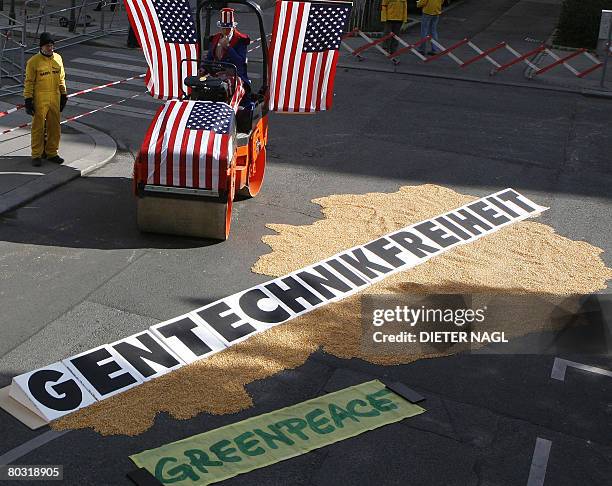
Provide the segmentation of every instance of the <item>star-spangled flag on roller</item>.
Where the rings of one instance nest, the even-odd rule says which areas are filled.
[[[315,2],[277,1],[270,49],[270,91],[269,106],[271,110],[283,112],[314,112],[331,108],[333,96],[333,86],[340,42],[348,20],[352,3],[346,2]]]
[[[188,89],[183,84],[185,77],[198,74],[199,43],[193,14],[188,0],[125,0],[126,8],[131,25],[141,46],[149,68],[145,80],[149,92],[153,97],[161,99],[175,99],[181,95],[181,86],[184,92]],[[192,59],[195,61],[182,63],[182,59]]]
[[[146,184],[216,190],[223,189],[222,184],[225,180],[223,176],[234,154],[236,130],[235,125],[235,113],[231,106],[222,102],[170,100],[158,110],[143,143],[140,153],[140,161],[143,165],[141,177],[146,174]]]

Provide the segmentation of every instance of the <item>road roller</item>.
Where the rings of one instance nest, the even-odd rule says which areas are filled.
[[[233,202],[237,194],[245,198],[257,196],[264,180],[268,134],[268,47],[261,8],[251,0],[235,0],[221,4],[211,1],[199,1],[196,13],[197,31],[204,59],[207,49],[212,15],[229,4],[240,4],[255,13],[258,18],[262,56],[261,85],[247,90],[238,75],[236,66],[229,63],[186,58],[181,60],[180,71],[186,74],[178,99],[168,100],[157,112],[148,130],[134,165],[134,188],[137,204],[137,224],[140,231],[225,240],[229,237]],[[201,20],[203,16],[206,23],[202,39]]]

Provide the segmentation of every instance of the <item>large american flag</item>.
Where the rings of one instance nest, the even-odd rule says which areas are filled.
[[[198,67],[199,43],[194,20],[188,0],[125,0],[126,8],[130,22],[141,46],[149,68],[145,80],[148,90],[153,97],[161,99],[179,98],[181,85],[185,93],[187,88],[183,85],[184,77],[192,75],[196,75]],[[195,59],[195,62],[180,63],[182,59]]]
[[[217,190],[225,189],[225,173],[234,155],[235,139],[235,113],[230,105],[220,102],[171,100],[158,110],[145,138],[140,153],[137,180],[147,184]]]
[[[274,24],[270,49],[271,58],[270,73],[270,109],[283,112],[313,112],[331,108],[333,96],[333,86],[338,53],[342,34],[350,13],[351,3],[341,2],[313,2],[279,1],[276,5]]]

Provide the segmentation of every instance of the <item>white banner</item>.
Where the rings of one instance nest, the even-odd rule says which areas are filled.
[[[395,231],[365,244],[346,250],[318,263],[229,296],[183,315],[155,325],[148,330],[122,340],[87,351],[53,364],[13,378],[9,395],[48,422],[78,409],[126,390],[192,362],[205,358],[253,335],[332,302],[343,299],[395,273],[407,270],[457,246],[469,243],[513,223],[539,214],[549,208],[540,206],[512,189],[506,189],[475,201],[449,212]]]

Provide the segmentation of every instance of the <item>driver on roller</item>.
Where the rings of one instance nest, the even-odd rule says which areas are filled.
[[[249,36],[240,32],[236,29],[237,23],[234,19],[234,9],[230,8],[222,8],[220,12],[221,16],[220,20],[217,22],[217,26],[221,28],[221,32],[211,36],[206,62],[216,61],[227,62],[235,65],[238,75],[242,80],[244,89],[248,93],[250,90],[250,82],[247,71],[247,47],[250,43]]]

